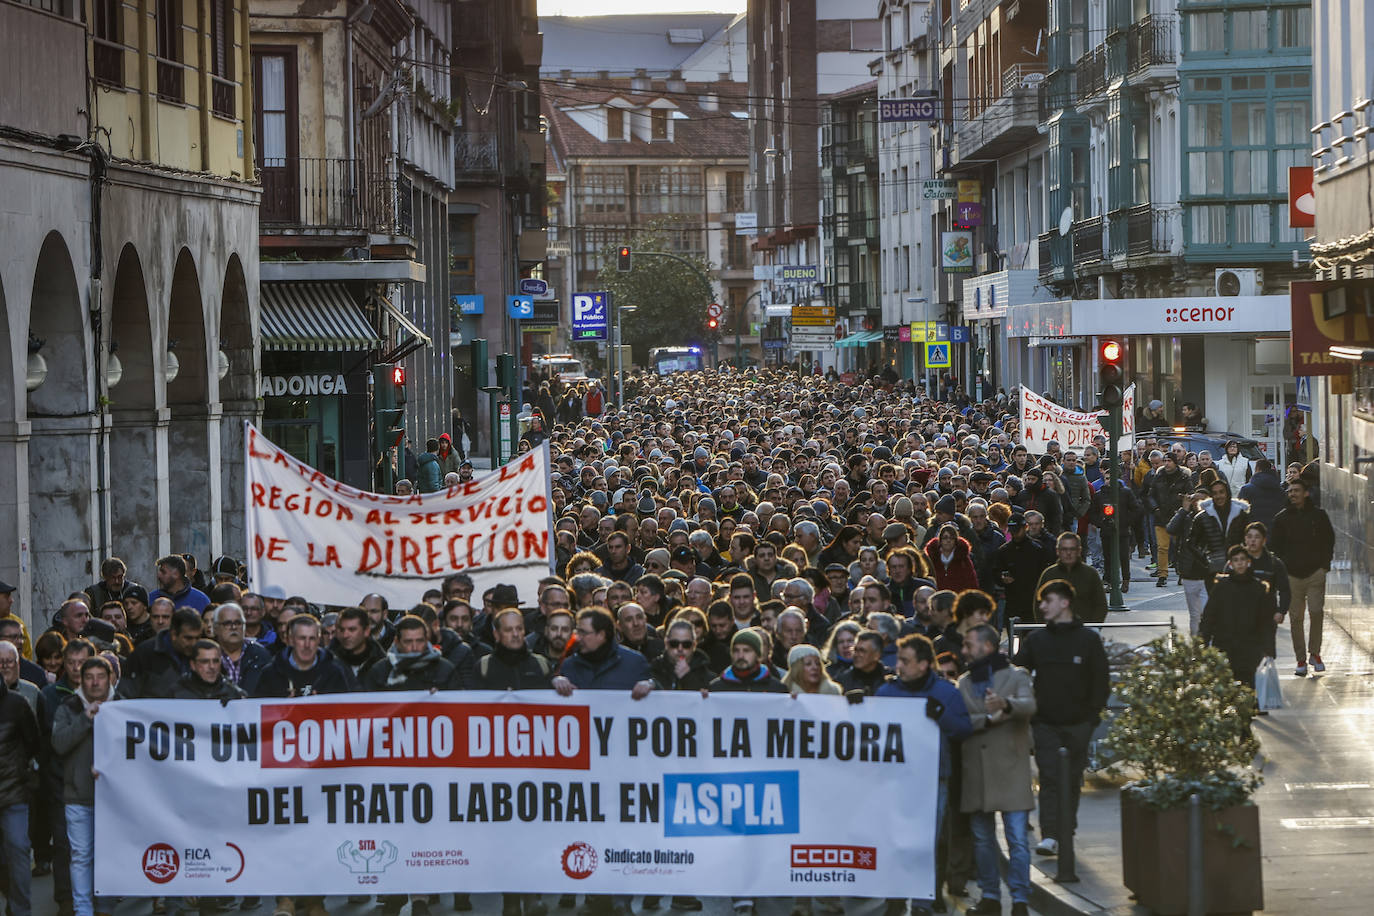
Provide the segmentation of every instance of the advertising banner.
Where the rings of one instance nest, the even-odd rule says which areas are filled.
[[[1292,371],[1295,376],[1327,375],[1332,376],[1349,376],[1352,362],[1337,358],[1330,353],[1330,346],[1344,346],[1359,349],[1374,348],[1374,282],[1353,279],[1337,282],[1299,281],[1290,283],[1291,311],[1291,351]]]
[[[549,575],[553,558],[549,490],[549,448],[546,444],[492,473],[435,493],[394,496],[364,492],[332,479],[287,454],[250,423],[245,428],[246,525],[249,577],[257,589],[278,585],[289,595],[303,594],[322,604],[355,605],[365,594],[380,593],[393,605],[408,606],[447,575],[463,572],[472,576],[477,594],[496,584],[511,584],[530,600],[536,593],[539,579]]]
[[[103,704],[95,721],[95,893],[138,896],[437,893],[446,891],[771,896],[933,897],[939,736],[922,703],[891,697],[850,705],[841,697],[655,692],[636,702],[625,692],[580,691],[566,699],[549,691],[324,695],[287,701],[130,700]]]
[[[1024,386],[1020,388],[1020,441],[1032,455],[1045,455],[1047,442],[1055,439],[1064,450],[1080,451],[1084,446],[1091,445],[1094,436],[1107,434],[1101,422],[1102,414],[1070,410],[1036,394]],[[1123,436],[1118,441],[1117,452],[1134,447],[1136,385],[1132,384],[1124,391],[1123,406]]]

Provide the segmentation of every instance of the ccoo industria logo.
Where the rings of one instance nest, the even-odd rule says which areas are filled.
[[[163,843],[159,843],[149,846],[144,852],[142,858],[142,868],[145,875],[149,880],[157,884],[164,884],[176,877],[180,867],[180,859],[176,850],[170,845]]]

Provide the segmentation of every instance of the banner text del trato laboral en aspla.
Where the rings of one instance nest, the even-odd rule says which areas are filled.
[[[349,694],[280,701],[128,700],[103,704],[96,718],[95,890],[103,896],[188,896],[529,891],[566,893],[896,897],[932,898],[939,736],[922,703],[883,697],[852,706],[840,697],[656,692],[637,702],[626,692],[479,692]]]

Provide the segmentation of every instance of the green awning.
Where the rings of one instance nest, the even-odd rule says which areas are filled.
[[[836,341],[835,347],[839,348],[864,346],[872,343],[879,342],[883,339],[883,331],[861,331],[853,333],[840,340]]]

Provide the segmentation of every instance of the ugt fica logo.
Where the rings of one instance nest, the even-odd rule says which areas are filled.
[[[158,884],[164,884],[172,880],[178,873],[180,866],[180,859],[176,850],[170,845],[163,843],[157,843],[148,847],[142,855],[142,869],[148,880]]]
[[[562,854],[562,869],[568,877],[577,880],[582,880],[593,874],[597,867],[599,859],[596,850],[588,843],[577,841],[566,847]]]
[[[384,841],[379,845],[374,839],[361,839],[356,842],[346,841],[337,848],[338,861],[352,873],[358,875],[378,875],[382,873],[399,858],[399,852],[396,846],[388,841]]]

